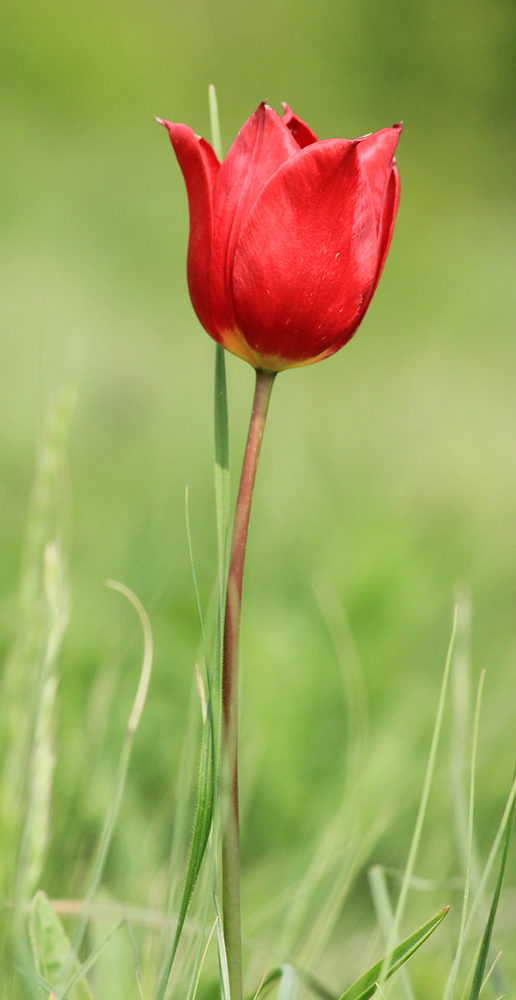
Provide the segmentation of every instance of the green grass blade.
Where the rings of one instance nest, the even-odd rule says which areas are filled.
[[[225,562],[230,502],[229,447],[229,430],[225,354],[224,350],[220,345],[216,345],[215,368],[214,413],[215,461],[215,484],[217,531],[219,558],[219,566],[224,572]]]
[[[508,823],[512,816],[516,799],[516,776],[513,782],[499,827],[486,863],[478,889],[473,900],[464,933],[466,939],[485,891],[487,882],[501,842]]]
[[[281,967],[281,980],[277,996],[277,1000],[297,1000],[300,987],[300,980],[296,971],[292,965],[284,963]]]
[[[392,930],[394,916],[388,889],[385,871],[379,864],[368,869],[368,879],[378,922],[386,945],[388,944]],[[400,971],[399,983],[400,991],[404,996],[406,1000],[414,1000],[414,995],[407,969],[403,967]]]
[[[443,1000],[452,1000],[455,992],[458,973],[465,940],[465,934],[470,888],[473,853],[474,815],[474,802],[476,759],[478,740],[480,713],[485,671],[481,671],[477,693],[473,730],[470,775],[469,804],[468,814],[466,870],[460,928],[456,952],[444,993]]]
[[[134,593],[122,583],[108,579],[107,586],[120,592],[130,601],[137,612],[142,627],[144,642],[143,660],[138,687],[128,722],[125,737],[120,756],[115,780],[113,794],[100,839],[82,910],[72,941],[72,948],[68,961],[69,969],[64,975],[68,975],[73,962],[80,949],[89,918],[88,908],[94,897],[101,880],[107,855],[117,819],[124,790],[134,737],[137,730],[146,699],[151,675],[153,655],[153,645],[151,625],[145,609]]]
[[[199,950],[196,959],[191,981],[186,1000],[195,1000],[202,970],[206,957],[216,926],[216,921],[214,921],[204,949],[202,947],[203,943],[204,927],[203,933],[200,937]]]
[[[380,975],[380,987],[385,979],[384,973],[389,963],[389,956],[394,948],[403,914],[418,851],[434,773],[436,756],[442,725],[457,626],[457,609],[455,607],[452,631],[445,664],[431,746],[417,818],[404,876],[394,916],[387,953],[384,960],[384,967]]]
[[[56,995],[60,992],[57,984],[63,981],[62,971],[70,954],[71,944],[58,916],[54,911],[47,897],[44,892],[38,890],[33,899],[29,916],[29,937],[36,971],[44,980],[52,984],[51,989]],[[91,994],[86,981],[82,981],[74,992],[74,1000],[91,1000]],[[71,971],[76,972],[79,967],[79,962],[75,960]]]
[[[173,940],[163,964],[155,995],[156,1000],[164,1000],[165,993],[190,904],[201,867],[211,830],[213,813],[214,779],[213,740],[212,734],[211,715],[209,711],[202,732],[197,805],[186,875],[176,928]]]
[[[94,965],[109,942],[114,935],[125,923],[125,919],[121,919],[106,935],[72,976],[61,993],[55,990],[56,994],[57,1000],[65,1000],[71,990],[81,982],[87,973]]]
[[[448,912],[449,907],[445,907],[400,944],[392,952],[372,967],[361,977],[341,996],[340,1000],[369,1000],[373,995],[376,989],[386,961],[387,967],[384,977],[384,981],[391,977],[415,952],[430,936],[440,924]]]
[[[210,83],[209,88],[209,102],[211,129],[212,141],[213,148],[220,162],[222,159],[222,149],[217,99],[216,92],[214,85]]]
[[[45,996],[51,994],[53,989],[52,985],[45,979],[33,970],[27,970],[16,964],[14,967],[18,973],[24,977],[29,983],[29,985],[39,985],[45,992]]]
[[[490,944],[505,871],[516,802],[516,798],[512,804],[505,827],[504,842],[500,867],[486,927],[483,935],[479,954],[474,974],[469,1000],[478,1000],[484,978]]]
[[[218,900],[214,891],[214,904],[216,916],[216,924],[217,940],[219,963],[219,970],[221,993],[222,1000],[231,1000],[227,955],[224,936],[223,927]]]
[[[55,406],[48,416],[37,452],[35,472],[22,564],[19,599],[17,635],[3,670],[0,686],[0,847],[0,897],[16,900],[15,917],[6,928],[7,934],[24,919],[22,911],[36,888],[46,851],[48,836],[51,790],[54,767],[54,738],[55,700],[58,680],[57,661],[60,645],[68,620],[68,592],[65,575],[65,559],[68,505],[67,444],[75,401],[75,386],[65,382]]]

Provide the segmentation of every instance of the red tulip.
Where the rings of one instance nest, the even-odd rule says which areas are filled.
[[[334,353],[352,337],[367,309],[379,279],[390,243],[399,199],[399,177],[393,157],[401,129],[400,124],[354,140],[336,138],[321,141],[285,104],[283,118],[263,102],[242,127],[221,165],[210,145],[185,125],[158,120],[167,128],[187,186],[190,215],[190,234],[188,254],[188,283],[193,306],[202,325],[219,344],[255,367],[277,371],[318,361]]]

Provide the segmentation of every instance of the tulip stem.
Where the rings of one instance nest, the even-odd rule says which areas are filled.
[[[250,513],[258,460],[271,393],[276,373],[257,368],[254,399],[235,512],[227,589],[224,634],[222,685],[222,724],[221,788],[222,822],[222,880],[224,933],[227,955],[231,1000],[242,1000],[242,950],[241,927],[238,779],[238,655],[241,609],[242,584]]]

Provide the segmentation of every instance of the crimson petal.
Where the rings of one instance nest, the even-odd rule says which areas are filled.
[[[286,160],[299,153],[299,147],[274,110],[262,103],[244,124],[224,159],[213,190],[214,236],[211,277],[211,307],[215,323],[220,331],[234,329],[235,324],[230,289],[230,277],[235,249],[241,230],[258,196],[269,179]]]
[[[267,184],[249,216],[236,248],[232,278],[236,318],[247,343],[262,366],[277,370],[305,363],[331,351],[335,342],[359,322],[376,277],[378,244],[374,213],[368,183],[359,161],[357,141],[334,139],[311,145],[283,165]]]
[[[217,175],[220,169],[220,164],[212,148],[204,139],[200,138],[187,126],[157,119],[167,129],[185,181],[189,201],[190,227],[187,267],[188,285],[193,306],[201,323],[210,334],[218,339],[211,312],[209,294],[209,279],[213,237],[212,189]]]
[[[317,141],[317,136],[301,118],[293,113],[288,104],[282,101],[282,106],[284,110],[284,114],[282,118],[282,122],[289,130],[298,144],[300,148],[304,148],[308,145],[312,144]]]
[[[397,168],[394,165],[389,180],[385,197],[380,226],[379,236],[378,255],[378,269],[374,288],[376,288],[383,269],[392,238],[397,211],[399,203],[400,189],[400,180]]]
[[[379,234],[384,201],[387,187],[392,172],[393,158],[402,128],[400,124],[372,134],[361,139],[358,146],[358,155],[363,169],[368,180],[374,207],[377,228]]]

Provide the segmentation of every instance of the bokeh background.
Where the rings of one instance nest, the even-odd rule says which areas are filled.
[[[69,442],[69,481],[65,499],[72,611],[62,654],[51,842],[42,883],[51,897],[79,897],[109,799],[120,746],[138,675],[141,639],[132,610],[103,586],[106,576],[122,580],[138,594],[150,614],[156,640],[155,671],[105,879],[105,892],[142,907],[158,902],[176,808],[175,789],[200,639],[185,531],[184,488],[188,483],[194,552],[203,604],[209,603],[216,563],[212,452],[213,344],[193,315],[186,288],[187,205],[183,182],[167,137],[153,116],[185,122],[209,138],[208,83],[217,85],[224,147],[260,101],[288,102],[321,137],[359,135],[404,120],[398,157],[403,193],[393,244],[375,299],[355,339],[330,361],[281,375],[274,390],[251,524],[243,622],[242,740],[244,909],[250,936],[276,926],[282,899],[292,898],[323,832],[341,815],[332,861],[351,865],[347,899],[321,974],[337,989],[363,968],[361,942],[375,922],[364,869],[374,862],[403,867],[426,761],[456,594],[471,608],[471,697],[482,668],[487,670],[479,747],[477,829],[479,856],[485,858],[511,781],[516,745],[516,356],[515,317],[516,16],[512,0],[317,0],[123,0],[4,0],[0,66],[2,130],[0,444],[0,642],[6,654],[16,635],[20,570],[37,444],[45,418],[66,378],[77,380],[77,404]],[[450,767],[455,718],[450,706],[417,874],[427,879],[451,879],[461,872]],[[238,474],[254,382],[251,368],[228,357],[232,475]],[[365,689],[369,736],[359,761],[361,798],[340,815],[349,742],[356,738],[357,686]],[[446,887],[411,897],[411,919],[425,918],[446,901],[460,908],[460,895]],[[502,914],[501,935],[516,927],[516,903],[509,889]],[[134,986],[111,984],[109,996],[133,996]],[[449,957],[452,939],[440,931],[442,952]]]

